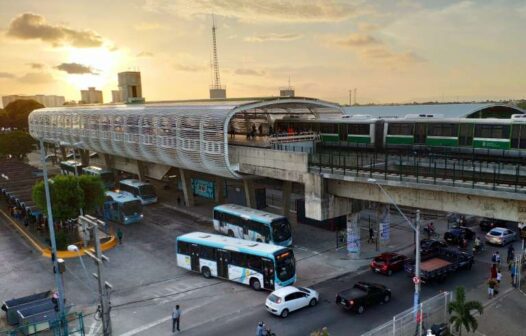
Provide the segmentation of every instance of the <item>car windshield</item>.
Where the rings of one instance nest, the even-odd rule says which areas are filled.
[[[131,215],[138,214],[142,212],[142,206],[140,201],[138,200],[134,200],[132,201],[126,202],[122,204],[121,209],[124,215],[128,216]]]
[[[268,299],[272,302],[277,303],[280,298],[274,294],[270,294],[268,297]]]
[[[374,260],[377,264],[383,264],[385,261],[385,259],[381,257],[375,257]]]
[[[286,241],[286,240],[290,239],[291,235],[291,230],[290,225],[287,219],[286,218],[282,218],[272,222],[272,235],[273,241],[278,242]]]
[[[141,196],[146,197],[155,197],[156,195],[155,189],[154,189],[153,185],[152,185],[146,184],[148,185],[143,185],[139,187],[139,191]]]
[[[279,280],[284,281],[291,279],[295,274],[295,261],[293,251],[290,249],[284,252],[278,252],[275,258],[276,262],[276,273]]]
[[[498,231],[490,231],[489,235],[490,234],[492,236],[501,236],[502,234],[502,232]]]
[[[297,287],[297,289],[305,293],[310,293],[308,289],[301,287]]]

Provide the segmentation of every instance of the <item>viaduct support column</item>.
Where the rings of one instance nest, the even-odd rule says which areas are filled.
[[[361,251],[361,234],[359,222],[360,218],[360,212],[363,207],[362,202],[358,200],[352,200],[352,212],[347,215],[347,251],[351,259],[359,259]]]
[[[179,173],[181,180],[182,187],[185,204],[187,207],[195,205],[193,192],[191,182],[191,176],[190,171],[180,168],[179,169]]]
[[[146,168],[143,162],[139,160],[136,161],[137,167],[138,177],[140,181],[144,181],[146,178]]]
[[[255,191],[254,184],[253,180],[251,180],[245,179],[244,181],[243,179],[245,197],[246,199],[246,206],[252,208],[256,208],[255,195]]]
[[[80,160],[83,166],[89,166],[90,162],[90,159],[89,150],[85,150],[81,149],[79,150],[80,154]]]
[[[384,204],[378,203],[376,208],[377,228],[377,238],[379,242],[379,245],[382,250],[387,246],[390,240],[390,220],[391,222],[390,213],[390,204]]]
[[[216,177],[215,180],[215,201],[218,203],[224,203],[224,193],[225,179],[221,177]]]
[[[284,181],[283,184],[282,190],[283,214],[286,217],[288,217],[290,213],[290,202],[292,186],[292,182],[290,181]]]
[[[67,160],[67,155],[66,148],[64,146],[60,146],[60,151],[62,158],[63,161]]]

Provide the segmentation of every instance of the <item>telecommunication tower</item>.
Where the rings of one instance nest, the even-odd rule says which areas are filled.
[[[219,66],[218,61],[217,44],[216,35],[216,29],[214,16],[212,14],[212,20],[213,24],[212,27],[212,51],[213,55],[212,66],[212,72],[213,74],[212,83],[210,87],[210,99],[226,99],[226,88],[221,85],[220,78]]]

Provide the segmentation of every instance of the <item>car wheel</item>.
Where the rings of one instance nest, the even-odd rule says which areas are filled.
[[[203,267],[202,270],[202,274],[204,277],[205,278],[211,278],[211,272],[209,268],[207,267]]]
[[[312,307],[316,306],[317,302],[318,301],[314,298],[310,300],[309,305],[311,307]]]
[[[233,231],[231,230],[228,231],[228,236],[230,237],[234,237],[235,236]]]
[[[286,318],[288,316],[289,312],[289,311],[288,309],[284,309],[281,313],[280,315],[282,318]]]
[[[261,284],[259,280],[254,278],[255,279],[251,279],[250,284],[251,287],[256,291],[262,290],[261,289]]]
[[[392,271],[390,268],[387,272],[387,275],[390,276],[392,275]]]
[[[360,305],[357,310],[358,314],[363,314],[365,311],[365,307],[362,305]]]
[[[385,303],[388,303],[390,301],[391,297],[390,295],[385,295],[383,299],[384,304]]]

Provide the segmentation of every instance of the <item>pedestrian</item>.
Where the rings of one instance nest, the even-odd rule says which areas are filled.
[[[492,264],[494,264],[494,266],[497,262],[497,252],[494,252],[492,255],[491,260]]]
[[[515,279],[517,272],[517,268],[515,263],[512,263],[511,270],[511,285],[514,287],[516,287],[516,279]]]
[[[181,332],[180,331],[180,320],[181,312],[180,307],[181,306],[177,305],[176,306],[172,313],[172,333],[176,333],[175,332],[177,326],[177,331]]]
[[[502,274],[500,270],[498,270],[497,273],[496,278],[497,282],[497,286],[500,287],[500,285],[502,278]]]
[[[507,264],[511,263],[509,262],[513,260],[514,260],[514,249],[513,245],[510,244],[508,247],[507,254]]]
[[[493,298],[494,294],[495,284],[496,286],[496,281],[493,279],[489,279],[488,282],[488,298]]]
[[[117,231],[117,235],[119,242],[119,244],[122,244],[123,233],[121,229],[119,227]]]
[[[500,255],[499,251],[494,252],[496,253],[496,263],[499,269],[500,269],[501,258]]]
[[[374,231],[371,226],[369,229],[369,236],[368,243],[373,243],[374,241]]]
[[[492,279],[496,279],[497,277],[497,268],[496,264],[493,264],[491,267],[490,274],[490,278]]]
[[[263,322],[260,321],[258,324],[257,328],[256,329],[256,336],[263,336],[264,329],[263,328]]]
[[[181,200],[180,196],[177,196],[177,203],[179,207],[181,204]]]

